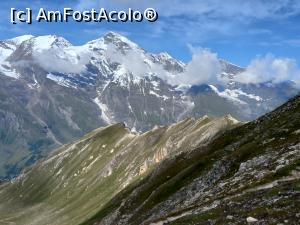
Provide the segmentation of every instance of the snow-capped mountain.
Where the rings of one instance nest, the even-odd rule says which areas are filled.
[[[5,177],[9,174],[14,174],[26,165],[30,164],[43,155],[49,150],[71,141],[100,126],[119,122],[123,122],[134,131],[145,131],[151,129],[156,125],[171,124],[187,117],[200,117],[205,115],[218,116],[229,114],[240,120],[246,121],[251,120],[273,109],[298,92],[288,83],[284,83],[276,85],[266,83],[258,85],[246,85],[238,83],[234,80],[235,75],[244,71],[244,69],[220,59],[222,71],[220,75],[224,81],[224,84],[211,83],[190,86],[184,85],[174,85],[174,81],[180,76],[184,76],[187,68],[187,64],[173,58],[168,53],[153,54],[149,53],[128,39],[116,33],[110,32],[104,36],[80,46],[75,46],[63,38],[53,35],[35,37],[27,35],[8,40],[0,41],[0,159],[0,177]]]

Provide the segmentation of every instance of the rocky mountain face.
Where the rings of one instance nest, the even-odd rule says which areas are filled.
[[[0,186],[0,224],[35,225],[75,225],[84,222],[93,216],[112,199],[125,188],[142,181],[161,163],[166,159],[175,157],[184,152],[188,152],[200,146],[205,146],[222,133],[241,124],[229,115],[215,120],[206,116],[196,120],[190,118],[169,126],[157,127],[143,134],[133,133],[121,123],[97,129],[78,140],[55,151],[47,158],[37,163],[32,167],[27,169],[17,178]]]
[[[227,81],[222,85],[213,83],[205,85],[183,87],[179,85],[171,85],[167,80],[171,78],[175,79],[185,73],[187,65],[165,53],[153,54],[147,52],[123,36],[110,32],[103,37],[80,46],[74,46],[64,38],[51,35],[35,37],[31,36],[23,36],[8,40],[0,41],[0,179],[12,177],[26,166],[30,165],[38,159],[48,154],[50,150],[70,142],[99,127],[123,121],[133,131],[143,132],[151,129],[156,125],[162,125],[174,123],[191,116],[198,118],[206,115],[218,117],[230,114],[241,121],[249,121],[273,109],[297,93],[290,83],[284,83],[276,85],[267,84],[253,85],[243,85],[234,81],[235,75],[245,70],[220,59],[223,73],[219,74]]]
[[[116,196],[89,220],[82,224],[128,224],[132,225],[141,224],[161,225],[166,224],[276,224],[299,224],[300,214],[300,98],[299,95],[274,111],[254,121],[234,129],[227,131],[205,146],[200,146],[192,151],[186,152],[164,161],[143,179],[128,186]]]

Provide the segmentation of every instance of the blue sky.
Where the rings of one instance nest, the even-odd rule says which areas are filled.
[[[26,34],[38,35],[55,34],[64,37],[74,44],[79,45],[96,38],[111,30],[123,34],[147,50],[154,53],[165,51],[175,57],[184,61],[190,60],[192,56],[189,46],[207,48],[216,53],[220,57],[239,65],[246,66],[256,57],[260,55],[272,54],[277,57],[281,57],[295,59],[299,66],[300,52],[300,2],[295,0],[274,0],[270,1],[256,0],[247,1],[243,0],[155,0],[151,1],[141,0],[68,0],[54,0],[50,1],[42,0],[35,1],[25,0],[21,1],[11,0],[7,1],[1,1],[0,6],[1,19],[0,26],[0,40]],[[35,23],[31,25],[23,24],[14,25],[10,23],[10,10],[11,6],[20,10],[30,7],[35,11],[41,7],[47,10],[59,10],[65,7],[71,7],[75,9],[87,9],[104,7],[118,10],[131,8],[142,10],[149,7],[155,8],[159,14],[158,22],[152,23],[147,22],[130,24],[118,23]]]

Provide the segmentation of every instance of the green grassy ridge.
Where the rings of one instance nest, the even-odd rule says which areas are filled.
[[[32,225],[39,224],[61,225],[78,224],[86,220],[95,214],[118,193],[126,186],[134,183],[138,183],[159,165],[154,159],[155,155],[164,151],[171,156],[177,154],[181,151],[188,151],[192,148],[187,144],[194,141],[200,135],[212,132],[217,134],[236,125],[226,118],[216,119],[205,118],[199,120],[188,119],[170,126],[159,127],[144,134],[133,134],[122,124],[118,124],[96,130],[86,135],[81,139],[52,152],[46,159],[41,160],[31,167],[25,170],[21,176],[11,183],[6,183],[0,186],[0,224],[11,222],[22,225],[28,224]],[[140,167],[147,163],[147,169],[145,173],[139,175]],[[185,137],[184,143],[180,141]],[[167,154],[162,157],[169,157]]]

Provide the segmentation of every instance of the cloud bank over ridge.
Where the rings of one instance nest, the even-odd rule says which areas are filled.
[[[251,63],[247,66],[246,71],[237,75],[236,81],[249,84],[249,83],[254,84],[265,83],[263,82],[279,83],[287,81],[291,81],[295,82],[300,87],[300,71],[295,60],[288,58],[277,58],[271,54],[266,54],[268,55],[258,57],[252,60]]]

